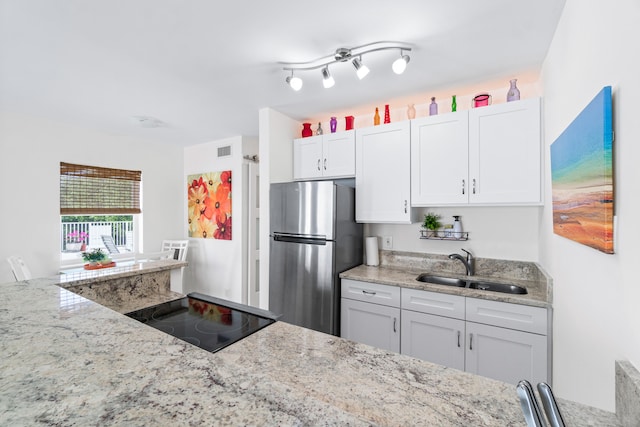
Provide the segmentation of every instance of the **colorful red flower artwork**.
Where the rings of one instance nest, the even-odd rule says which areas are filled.
[[[217,172],[189,175],[187,181],[188,217],[189,237],[202,238],[211,238],[223,240],[232,240],[232,205],[231,192],[232,186],[231,171]]]

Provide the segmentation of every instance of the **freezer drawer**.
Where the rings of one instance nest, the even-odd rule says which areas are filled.
[[[326,241],[318,241],[311,243],[288,241],[281,241],[272,239],[270,245],[269,311],[282,316],[280,320],[289,323],[327,333],[338,335],[338,310],[339,296],[334,284],[334,242]]]

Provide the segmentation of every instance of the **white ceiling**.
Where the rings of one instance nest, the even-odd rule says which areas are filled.
[[[551,41],[565,0],[361,0],[312,2],[297,0],[222,0],[0,0],[0,109],[47,117],[116,134],[129,135],[187,146],[233,136],[258,134],[258,109],[268,106],[301,121],[309,118],[445,87],[452,87],[539,70]],[[372,53],[362,57],[372,72],[359,82],[350,63],[339,63],[331,69],[337,84],[331,89],[323,89],[319,69],[298,74],[306,83],[298,93],[285,84],[286,73],[279,62],[307,62],[333,53],[338,47],[354,47],[377,41],[399,41],[413,46],[408,70],[400,77],[392,73],[390,65],[399,52],[387,51]],[[131,116],[152,116],[167,124],[159,128],[142,128]]]

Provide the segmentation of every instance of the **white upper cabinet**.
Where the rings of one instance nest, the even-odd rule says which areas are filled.
[[[462,204],[468,202],[468,114],[464,112],[456,112],[433,116],[411,120],[411,168],[412,172],[411,187],[411,197],[413,206],[431,206],[435,204]]]
[[[541,178],[541,142],[540,99],[535,98],[412,120],[411,133],[412,176],[411,181],[413,206],[430,206],[475,204],[480,205],[534,205],[542,203]]]
[[[295,139],[293,145],[293,176],[294,180],[337,178],[353,177],[355,173],[355,133],[353,129],[348,131],[339,132],[305,138]]]
[[[469,111],[469,177],[471,186],[469,194],[469,202],[476,204],[542,204],[541,183],[541,119],[540,98],[533,98],[487,107],[476,108]]]
[[[293,176],[294,180],[310,179],[322,177],[322,145],[323,135],[297,139],[293,140]]]
[[[411,181],[410,166],[410,121],[405,121],[358,129],[356,133],[356,221],[368,223],[412,223],[410,192]]]

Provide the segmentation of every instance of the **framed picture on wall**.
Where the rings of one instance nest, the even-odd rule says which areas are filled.
[[[552,195],[553,203],[553,227],[554,233],[608,254],[614,253],[613,227],[614,206],[613,171],[613,144],[612,101],[611,86],[606,86],[596,96],[580,113],[551,146]]]
[[[231,193],[232,189],[231,170],[226,171],[205,173],[190,175],[187,178],[188,222],[189,237],[198,238],[210,238],[222,240],[232,240],[232,204]]]

